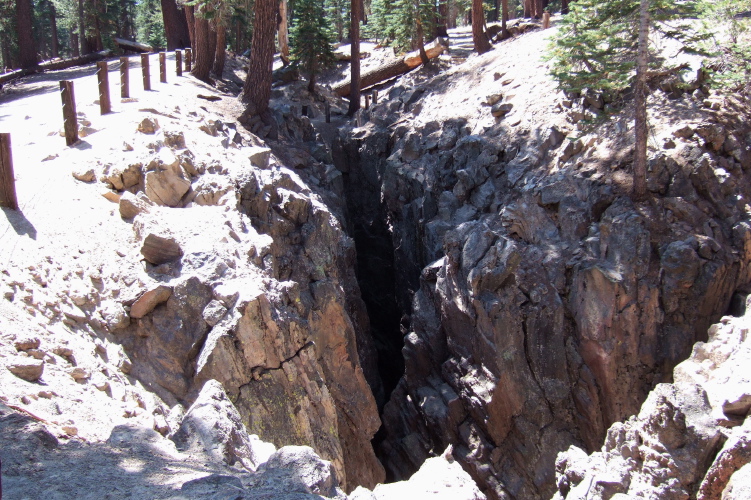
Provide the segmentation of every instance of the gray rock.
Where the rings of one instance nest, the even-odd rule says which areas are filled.
[[[227,396],[220,383],[214,380],[209,380],[204,385],[198,397],[185,415],[178,430],[172,438],[179,450],[205,454],[215,460],[222,460],[229,465],[237,463],[250,470],[254,470],[269,459],[276,450],[272,444],[262,442],[255,436],[248,435],[239,413]]]
[[[227,312],[227,308],[220,301],[216,300],[212,300],[206,307],[203,312],[203,317],[209,326],[213,327],[224,317]]]
[[[21,336],[14,341],[15,348],[19,351],[25,351],[31,349],[38,349],[41,343],[40,338],[33,336]]]

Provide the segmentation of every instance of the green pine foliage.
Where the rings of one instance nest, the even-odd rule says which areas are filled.
[[[333,35],[336,40],[341,41],[347,36],[350,26],[350,8],[351,2],[348,0],[325,0],[325,7],[326,15],[333,30]]]
[[[137,42],[144,43],[156,48],[166,47],[166,38],[161,8],[161,4],[159,0],[141,0],[138,4],[136,8]]]
[[[635,65],[638,42],[639,0],[578,0],[570,4],[570,13],[563,18],[549,48],[549,58],[553,61],[551,73],[563,91],[580,92],[587,89],[612,97],[616,96],[632,85],[635,74]],[[651,0],[650,5],[651,28],[652,38],[656,34],[679,41],[682,51],[696,52],[703,37],[696,28],[697,2],[692,0]],[[655,70],[666,65],[666,61],[650,53],[649,70]]]
[[[371,14],[368,25],[364,29],[364,35],[373,38],[381,43],[390,45],[402,52],[416,49],[418,45],[417,34],[417,19],[421,20],[424,37],[429,37],[434,32],[436,21],[436,11],[434,3],[428,0],[373,0],[371,4]]]
[[[323,0],[296,0],[295,5],[295,18],[291,27],[290,42],[291,58],[309,77],[309,90],[313,91],[316,74],[333,63],[334,57],[331,43],[332,35],[329,28],[329,23],[326,18]]]
[[[731,91],[742,91],[748,94],[751,93],[751,0],[706,0],[701,4],[702,16],[705,21],[705,32],[712,34],[708,46],[715,57],[715,62],[712,66],[716,69],[711,76],[714,83]]]

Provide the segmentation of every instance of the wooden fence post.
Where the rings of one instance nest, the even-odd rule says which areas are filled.
[[[9,133],[0,133],[0,206],[6,207],[14,210],[18,210],[18,204],[16,194],[12,158],[11,141]]]
[[[163,83],[167,83],[166,57],[166,53],[160,51],[159,55],[160,77],[160,82]]]
[[[192,52],[190,48],[186,48],[185,51],[185,71],[190,72],[191,72],[192,68]]]
[[[66,143],[69,147],[78,141],[78,128],[74,90],[74,86],[72,81],[60,81],[60,87],[63,106],[62,105]]]
[[[365,94],[365,102],[364,109],[367,110],[369,109],[370,105],[370,94]]]
[[[325,103],[325,111],[326,123],[330,123],[331,121],[331,115],[330,104],[327,100]]]
[[[550,26],[550,18],[551,16],[549,12],[545,11],[543,14],[543,29],[548,29]]]
[[[375,89],[372,92],[373,105],[377,104],[378,96],[378,91],[379,90]]]
[[[105,61],[101,61],[97,63],[98,70],[97,72],[100,106],[100,113],[103,115],[111,112],[111,103],[108,79],[108,63]]]
[[[151,90],[149,68],[149,59],[148,54],[141,54],[141,61],[143,80],[143,86],[145,91]]]
[[[175,51],[176,71],[176,75],[178,76],[182,76],[182,53],[179,49]]]
[[[120,60],[121,64],[120,69],[121,94],[121,98],[129,98],[129,57],[121,57]]]

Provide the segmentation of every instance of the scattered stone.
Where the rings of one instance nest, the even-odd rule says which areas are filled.
[[[212,120],[208,120],[208,121],[204,123],[199,126],[199,130],[200,130],[211,136],[217,136],[219,127],[217,125],[216,121]]]
[[[119,210],[120,214],[123,219],[131,219],[141,213],[145,213],[149,212],[149,205],[142,199],[128,191],[125,191],[121,197],[119,203]]]
[[[185,194],[190,188],[191,182],[185,177],[185,173],[181,167],[180,162],[169,149],[165,148],[159,151],[158,157],[151,162],[147,168],[145,184],[145,192],[150,200],[159,205],[174,207],[178,205]]]
[[[491,108],[491,112],[492,116],[496,117],[500,117],[504,116],[512,110],[514,104],[508,103],[498,103]]]
[[[135,318],[141,318],[149,313],[159,304],[167,301],[172,294],[172,288],[162,285],[157,286],[157,287],[147,291],[136,300],[131,307],[130,313],[130,317]]]
[[[67,372],[74,380],[79,381],[87,379],[90,377],[88,371],[81,367],[74,367]]]
[[[78,134],[80,138],[84,138],[98,132],[98,130],[93,128],[89,126],[84,126],[79,128]]]
[[[258,168],[264,169],[268,168],[271,152],[270,148],[260,147],[249,147],[247,149],[249,158],[252,165]]]
[[[15,348],[19,351],[25,351],[31,349],[38,349],[41,343],[40,339],[37,337],[20,337],[14,342]]]
[[[160,128],[158,122],[156,118],[151,118],[147,117],[142,120],[138,126],[137,131],[146,134],[153,134]]]
[[[19,357],[15,359],[7,366],[8,370],[16,376],[24,380],[31,382],[37,381],[43,374],[45,364],[43,361],[26,357]]]
[[[496,94],[491,94],[486,97],[485,104],[492,106],[494,105],[503,99],[503,94],[501,93],[494,93]]]
[[[49,161],[53,160],[59,157],[59,154],[55,154],[47,156],[43,160],[42,158],[42,162]]]
[[[122,150],[126,152],[133,151],[134,149],[132,145],[127,142],[124,141],[123,144],[123,148]]]
[[[227,310],[221,302],[217,300],[212,300],[206,307],[203,312],[203,317],[207,324],[212,327],[216,325],[224,316],[227,312]]]
[[[72,437],[77,435],[78,431],[77,427],[70,425],[66,425],[61,427],[61,428],[68,436]]]
[[[149,233],[144,240],[140,253],[144,256],[145,260],[154,265],[158,265],[170,262],[180,258],[183,254],[182,250],[179,244],[174,238],[168,237],[164,237],[151,233]]]
[[[672,139],[666,138],[663,144],[663,149],[674,149],[676,146],[676,144]]]
[[[569,160],[569,159],[583,150],[583,144],[581,140],[572,141],[570,139],[566,144],[561,154],[560,161],[565,162]]]
[[[673,136],[680,138],[687,139],[691,137],[694,133],[694,132],[693,128],[687,125],[678,129],[673,132]]]
[[[110,190],[107,190],[102,193],[103,197],[109,201],[113,202],[114,203],[119,203],[121,196],[119,193],[114,192]]]
[[[96,176],[95,172],[93,168],[78,167],[72,171],[73,177],[80,181],[85,182],[92,182],[96,180]]]
[[[185,149],[186,145],[184,135],[182,131],[164,131],[164,141],[165,145],[174,149]]]
[[[513,78],[510,78],[503,80],[502,83],[503,86],[506,86],[512,83],[514,80]]]

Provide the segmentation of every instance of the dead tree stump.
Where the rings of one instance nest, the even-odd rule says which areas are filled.
[[[15,187],[15,183],[12,160],[11,139],[9,133],[0,133],[0,206],[6,207],[14,210],[18,210],[18,205]]]

